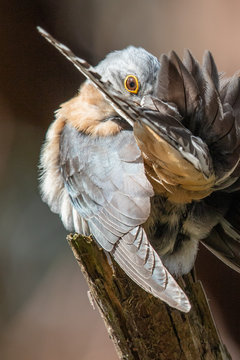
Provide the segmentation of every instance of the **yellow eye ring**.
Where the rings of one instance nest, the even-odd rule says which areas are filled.
[[[134,75],[127,75],[124,81],[124,86],[127,91],[134,94],[137,94],[139,89],[139,85],[138,78]]]

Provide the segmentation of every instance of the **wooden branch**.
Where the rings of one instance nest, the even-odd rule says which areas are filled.
[[[225,360],[232,359],[222,343],[214,323],[203,288],[200,281],[195,281],[191,273],[178,281],[188,295],[192,305],[191,311],[187,314],[171,308],[160,300],[147,293],[134,283],[113,260],[109,260],[104,251],[101,251],[91,237],[76,235],[69,235],[67,239],[77,261],[88,283],[92,297],[96,302],[109,333],[115,345],[119,358],[123,360]]]

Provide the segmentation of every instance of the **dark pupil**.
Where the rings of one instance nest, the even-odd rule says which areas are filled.
[[[135,79],[131,78],[128,79],[128,84],[129,88],[135,88],[136,86]]]

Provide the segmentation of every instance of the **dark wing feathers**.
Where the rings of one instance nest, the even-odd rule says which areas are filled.
[[[218,92],[219,86],[219,74],[215,62],[211,53],[212,52],[206,51],[204,55],[203,62],[203,68],[205,73],[206,71],[212,80],[214,85],[214,86]]]
[[[240,138],[240,84],[239,77],[235,75],[228,81],[219,80],[220,76],[213,58],[209,51],[205,54],[202,68],[193,57],[189,51],[186,50],[183,64],[174,52],[161,57],[161,65],[159,73],[159,82],[158,95],[160,100],[164,101],[165,109],[168,110],[166,103],[171,105],[171,114],[169,106],[169,111],[162,111],[163,107],[156,105],[159,100],[154,100],[155,107],[154,116],[146,110],[144,120],[139,120],[153,127],[150,123],[154,123],[155,131],[159,133],[172,144],[172,140],[176,141],[174,145],[186,154],[197,154],[197,148],[199,153],[193,157],[199,160],[195,162],[194,166],[200,163],[200,155],[211,158],[216,176],[216,186],[228,185],[237,180],[236,176],[239,176]],[[176,116],[174,116],[172,109],[175,109]],[[177,115],[178,111],[181,115],[182,119]],[[199,139],[196,143],[194,147],[194,140]],[[168,125],[171,118],[171,127]],[[183,129],[179,126],[181,121]],[[175,121],[175,126],[172,125]]]
[[[205,90],[206,85],[205,82],[205,78],[204,80],[202,69],[198,61],[196,60],[188,49],[186,49],[184,53],[183,64],[184,64],[186,68],[192,76],[194,78],[199,90],[200,94],[203,94]]]
[[[140,151],[137,146],[132,131],[123,131],[113,137],[92,137],[81,133],[69,125],[65,125],[61,135],[60,150],[60,160],[63,178],[73,205],[77,211],[88,223],[91,232],[95,237],[101,247],[110,252],[126,273],[143,288],[173,306],[183,311],[189,311],[190,307],[187,297],[163,265],[159,257],[150,244],[145,232],[141,226],[147,219],[150,213],[150,198],[153,194],[152,188],[146,177]]]
[[[160,80],[160,90],[161,99],[171,101],[172,105],[180,112],[183,117],[182,122],[196,137],[200,137],[208,147],[216,176],[216,181],[215,190],[225,191],[228,195],[228,202],[230,202],[229,209],[218,225],[214,227],[208,238],[203,240],[203,243],[223,261],[234,269],[240,271],[240,198],[239,194],[240,182],[240,166],[239,162],[240,158],[240,80],[238,74],[226,80],[219,74],[212,55],[208,52],[205,54],[202,69],[188,50],[185,54],[184,62],[185,68],[178,64],[180,59],[176,58],[174,63],[172,54],[168,57],[163,55],[164,65],[162,69],[163,74]],[[188,94],[187,85],[192,88],[194,94],[199,94],[200,98],[194,102],[189,114],[185,108],[183,113],[183,93]],[[167,127],[168,121],[168,116],[165,125],[165,140],[169,135],[169,143],[173,137],[173,132],[177,137],[180,127]],[[188,76],[183,77],[186,68],[195,80],[194,84]],[[179,92],[173,89],[175,87],[184,89],[179,97],[175,95]],[[187,114],[190,119],[189,125],[184,118]],[[211,202],[211,196],[208,203],[214,208],[215,204]],[[160,112],[160,123],[165,122]],[[176,124],[180,119],[176,117]],[[179,82],[182,75],[182,84]],[[180,151],[180,142],[177,143]],[[198,90],[194,87],[197,83]],[[181,137],[186,140],[186,135]],[[172,81],[176,75],[176,80]],[[193,137],[188,142],[192,142]],[[215,211],[219,211],[218,206]],[[222,200],[224,203],[224,196]],[[172,80],[171,86],[169,85]]]
[[[232,78],[227,79],[227,81],[222,80],[220,91],[220,96],[224,104],[229,104],[232,108],[235,114],[236,111],[236,115],[239,116],[240,98],[240,90],[239,92],[240,86],[240,80],[239,75],[235,74]]]
[[[158,80],[158,86],[157,97],[165,102],[170,103],[176,104],[179,112],[187,122],[188,117],[193,113],[193,110],[196,105],[198,101],[199,95],[199,91],[196,83],[193,77],[188,71],[175,52],[171,52],[169,56],[163,55],[160,60],[161,66],[159,71]]]

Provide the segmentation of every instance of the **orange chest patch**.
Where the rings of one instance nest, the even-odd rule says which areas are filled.
[[[78,130],[90,135],[91,134],[97,136],[108,136],[117,134],[121,129],[120,125],[111,120],[112,119],[107,120],[107,119],[117,115],[117,114],[109,103],[104,98],[100,92],[95,88],[95,86],[87,82],[82,86],[78,95],[67,102],[61,105],[61,107],[57,114],[57,116],[62,118],[68,123],[75,127]]]

